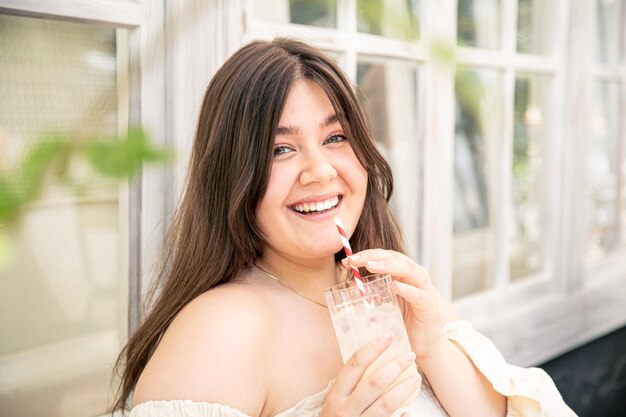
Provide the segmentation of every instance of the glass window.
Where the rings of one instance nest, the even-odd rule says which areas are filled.
[[[120,295],[127,280],[121,269],[120,242],[118,188],[114,182],[104,180],[92,181],[81,173],[85,167],[72,166],[73,173],[85,180],[80,197],[66,187],[50,183],[44,196],[29,207],[18,223],[6,228],[12,252],[7,265],[0,271],[0,414],[17,417],[98,415],[106,412],[109,380],[113,361],[120,347],[127,305]],[[0,15],[0,53],[3,63],[0,67],[0,165],[15,163],[47,133],[84,140],[92,135],[115,136],[118,122],[117,77],[128,77],[118,73],[116,66],[116,29],[82,24]]]
[[[517,51],[522,53],[543,54],[549,54],[552,52],[554,43],[554,19],[556,16],[556,9],[557,2],[541,0],[518,0],[517,31]]]
[[[502,74],[494,70],[460,68],[457,72],[455,81],[456,107],[454,165],[454,201],[453,298],[457,298],[489,288],[493,280],[494,248],[494,226],[492,221],[494,200],[493,192],[497,157],[497,146],[502,134]]]
[[[623,56],[622,48],[625,48],[623,35],[624,25],[624,0],[596,0],[596,20],[595,53],[597,62],[610,65],[619,64]]]
[[[375,0],[357,0],[357,23],[359,32],[366,33],[404,40],[413,40],[418,39],[420,34],[419,23],[419,10],[420,0],[393,0],[389,1]]]
[[[501,47],[501,0],[459,0],[457,11],[457,41],[459,45],[482,48],[497,49]]]
[[[359,56],[357,68],[357,79],[362,101],[368,106],[373,137],[379,149],[391,166],[394,174],[394,191],[391,204],[400,224],[409,249],[416,257],[418,230],[418,187],[420,174],[419,159],[419,140],[418,136],[419,118],[417,101],[418,95],[418,65],[410,62],[390,59],[378,59],[371,57]]]
[[[337,0],[255,0],[252,2],[253,16],[258,19],[280,23],[290,23],[322,27],[333,28],[337,28]]]
[[[516,79],[515,87],[514,118],[514,134],[511,189],[513,206],[511,230],[510,261],[510,279],[515,280],[540,271],[544,266],[542,242],[546,239],[543,233],[545,229],[543,204],[547,201],[548,169],[543,163],[548,139],[547,124],[550,119],[548,112],[551,80],[549,76],[533,74],[519,74]]]
[[[607,82],[595,82],[593,86],[593,96],[592,109],[590,118],[591,134],[588,145],[587,160],[587,177],[589,229],[587,255],[590,262],[603,257],[614,249],[617,243],[617,187],[618,173],[617,169],[618,157],[618,145],[620,130],[619,104],[620,84]]]

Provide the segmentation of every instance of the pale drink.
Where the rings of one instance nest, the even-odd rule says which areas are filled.
[[[401,312],[396,297],[391,288],[391,278],[387,275],[375,275],[363,278],[364,288],[363,294],[353,283],[343,283],[333,287],[325,292],[334,329],[344,363],[360,348],[373,340],[382,337],[386,332],[391,332],[393,336],[391,344],[366,371],[364,379],[372,372],[399,355],[411,352],[411,348]],[[403,372],[389,388],[396,385],[408,378],[418,374],[416,365],[412,364]],[[410,404],[418,394],[414,394],[404,405]]]

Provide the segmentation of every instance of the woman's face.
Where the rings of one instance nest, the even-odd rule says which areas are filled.
[[[257,208],[257,221],[265,234],[267,245],[264,251],[273,251],[282,256],[292,259],[313,259],[335,254],[342,246],[334,221],[335,216],[341,217],[349,235],[354,231],[364,205],[367,186],[367,173],[356,157],[330,101],[320,86],[311,80],[300,80],[293,85],[288,95],[275,135],[272,167],[267,190]]]

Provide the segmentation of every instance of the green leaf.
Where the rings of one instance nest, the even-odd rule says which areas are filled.
[[[42,191],[46,177],[51,168],[58,159],[60,155],[69,151],[70,146],[68,141],[60,136],[51,134],[31,147],[17,167],[5,174],[0,173],[0,224],[5,224],[18,217],[26,205],[37,199]]]
[[[24,202],[29,202],[35,199],[40,195],[44,181],[49,170],[60,155],[69,151],[69,144],[68,140],[58,135],[52,134],[44,139],[34,144],[24,158],[16,170],[14,182],[16,189],[15,191]]]
[[[12,188],[13,188],[9,182],[8,178],[4,175],[0,175],[0,225],[5,224],[10,219],[16,217],[20,207],[22,206],[20,196],[16,195]]]
[[[140,129],[130,129],[128,136],[117,139],[113,138],[101,138],[87,143],[84,150],[85,156],[96,172],[102,175],[119,179],[125,178],[134,174],[139,171],[143,163],[165,162],[171,160],[171,152],[157,149],[150,144],[144,131]]]

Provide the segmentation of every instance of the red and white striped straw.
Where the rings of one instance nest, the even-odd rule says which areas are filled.
[[[335,221],[344,249],[346,256],[351,256],[353,253],[351,249],[350,245],[345,229],[341,220],[339,217],[335,217]],[[365,290],[362,278],[357,268],[356,268],[351,265],[350,266],[354,275],[356,284],[362,296],[366,295],[365,294]]]

